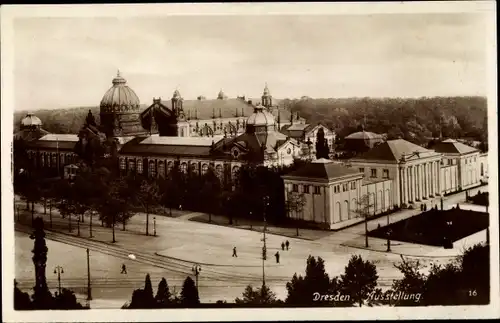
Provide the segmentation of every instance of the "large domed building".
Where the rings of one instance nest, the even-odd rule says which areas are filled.
[[[141,112],[139,96],[128,86],[126,80],[119,73],[112,81],[112,86],[105,93],[100,102],[100,123],[98,125],[90,110],[79,133],[68,135],[50,134],[34,142],[30,149],[36,164],[40,167],[60,168],[75,160],[74,156],[78,155],[81,161],[91,162],[100,148],[105,147],[104,157],[110,160],[123,173],[134,172],[149,176],[165,176],[176,163],[182,170],[202,174],[212,167],[220,177],[230,181],[241,166],[246,163],[265,165],[278,165],[291,164],[300,151],[298,141],[279,131],[284,125],[303,122],[303,119],[292,117],[289,111],[275,107],[267,83],[260,102],[240,97],[231,100],[221,89],[216,99],[208,100],[202,96],[195,100],[185,100],[178,89],[174,91],[170,101],[153,98],[153,104]],[[25,122],[25,127],[37,127],[42,121],[31,115]]]
[[[14,139],[17,140],[31,141],[36,140],[40,138],[49,133],[42,128],[42,121],[32,113],[28,113],[21,121],[19,127],[19,131],[14,134]]]
[[[108,136],[118,137],[142,134],[145,132],[141,125],[140,118],[140,100],[136,94],[127,84],[126,80],[118,72],[117,76],[112,81],[112,86],[104,95],[100,103],[100,116],[101,130]]]

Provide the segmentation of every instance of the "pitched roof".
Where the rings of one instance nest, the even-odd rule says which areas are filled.
[[[120,150],[120,154],[141,155],[146,155],[180,156],[206,157],[210,156],[211,150],[211,146],[202,146],[175,144],[155,144],[147,142],[145,143],[141,143],[148,137],[136,137],[123,145]]]
[[[352,168],[347,167],[342,164],[326,160],[321,159],[310,163],[300,168],[285,175],[284,177],[300,177],[309,178],[324,179],[329,180],[339,178],[344,176],[353,175],[358,175],[362,176],[362,173]]]
[[[79,141],[79,139],[78,135],[74,134],[48,134],[38,139],[41,141],[60,141],[58,142],[64,141],[71,142],[75,142]]]
[[[477,149],[469,146],[452,139],[448,139],[443,141],[432,146],[431,149],[435,150],[437,152],[447,154],[466,154],[475,152],[480,151]]]
[[[373,148],[357,157],[353,158],[353,160],[369,160],[392,161],[400,161],[403,156],[408,157],[412,156],[416,156],[420,153],[427,153],[425,154],[435,153],[432,151],[402,139],[397,139],[381,143]]]
[[[181,137],[165,136],[153,135],[146,138],[139,143],[142,145],[146,144],[155,145],[161,145],[184,146],[197,146],[210,147],[214,143],[216,143],[223,138],[223,136],[205,137]]]
[[[225,118],[248,117],[253,114],[256,102],[252,101],[252,104],[248,103],[249,102],[239,98],[231,98],[227,99],[212,99],[190,100],[183,100],[183,109],[186,116],[192,119],[196,118],[200,120],[212,119],[214,115],[216,118]],[[287,122],[290,118],[290,111],[283,109],[279,109],[280,119],[281,122]],[[162,100],[161,104],[169,109],[172,109],[172,104],[170,100]],[[273,108],[271,112],[276,119],[278,116],[278,108]]]

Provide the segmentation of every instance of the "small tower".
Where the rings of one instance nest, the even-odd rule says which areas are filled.
[[[262,97],[261,96],[262,105],[267,108],[270,109],[268,108],[272,107],[272,96],[270,93],[267,83],[266,82],[265,86]]]
[[[172,111],[173,111],[175,115],[179,115],[182,111],[183,113],[183,99],[178,89],[176,89],[173,94],[173,95],[171,99],[172,107]]]
[[[227,99],[227,97],[224,93],[222,89],[221,88],[218,94],[217,99],[222,100],[223,100]]]

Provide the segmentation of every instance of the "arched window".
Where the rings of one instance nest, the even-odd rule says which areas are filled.
[[[156,171],[155,162],[152,160],[149,161],[148,175],[151,177],[156,177]]]
[[[143,163],[142,159],[138,158],[140,159],[137,159],[137,173],[142,174],[143,172]]]
[[[167,164],[167,174],[169,174],[173,168],[173,164],[174,165],[172,161],[169,161]]]
[[[223,174],[223,169],[222,165],[217,165],[216,168],[216,175],[220,178],[222,178]]]
[[[61,165],[64,165],[65,163],[65,154],[61,154],[60,157]]]
[[[40,155],[40,157],[41,167],[45,167],[45,154],[42,152]]]
[[[192,174],[198,174],[198,163],[195,162],[191,162],[190,165],[190,170]]]
[[[165,165],[163,161],[159,161],[158,164],[158,175],[161,177],[165,177]]]
[[[120,158],[120,168],[121,170],[125,170],[126,168],[126,163],[125,158]]]
[[[378,191],[377,206],[377,210],[382,210],[384,206],[383,205],[383,197],[382,190],[380,190]]]
[[[336,212],[338,213],[339,217],[339,221],[343,221],[344,219],[342,217],[342,208],[340,202],[336,202]]]
[[[238,178],[240,168],[238,166],[234,166],[232,172],[232,179],[235,180]]]
[[[480,176],[484,176],[484,165],[485,164],[481,163],[480,168]]]
[[[188,166],[186,162],[183,162],[181,165],[180,169],[182,173],[186,174],[188,169]]]
[[[132,173],[136,171],[136,161],[133,159],[129,159],[128,164],[129,164],[129,168],[128,171]]]
[[[57,163],[57,157],[58,157],[56,153],[54,153],[51,155],[52,161],[52,167],[56,168],[58,166]]]
[[[351,217],[349,206],[349,202],[346,200],[345,199],[344,204],[343,213],[346,214],[348,219],[352,218]]]
[[[204,163],[202,166],[202,171],[201,169],[202,175],[203,175],[207,173],[209,168],[208,164]]]

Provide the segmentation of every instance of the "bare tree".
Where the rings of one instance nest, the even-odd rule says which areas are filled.
[[[286,208],[290,215],[291,212],[295,212],[295,215],[298,215],[299,213],[303,214],[304,208],[307,202],[306,198],[304,193],[292,192],[288,193],[288,198],[286,204]],[[298,237],[299,233],[299,223],[300,222],[296,221],[296,234]]]
[[[370,216],[370,209],[376,205],[370,201],[369,194],[363,194],[356,203],[357,208],[354,212],[358,214],[363,218],[365,219],[365,247],[369,248],[368,247],[368,220]]]

